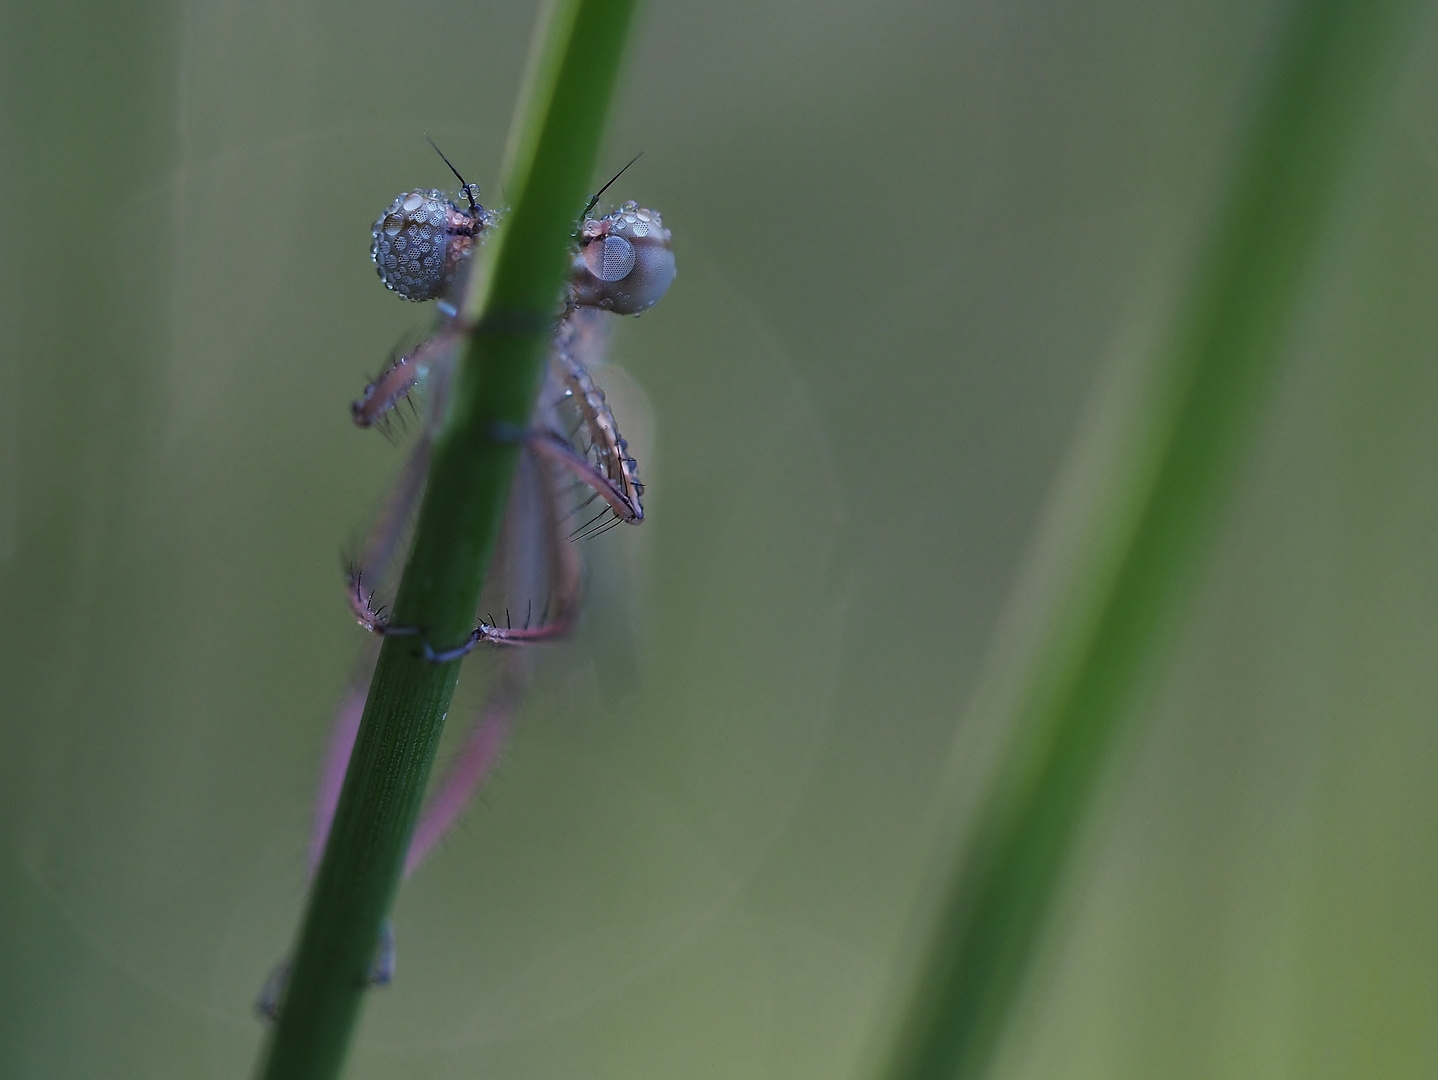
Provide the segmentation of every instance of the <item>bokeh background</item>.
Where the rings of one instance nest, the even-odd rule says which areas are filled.
[[[587,630],[551,657],[490,791],[398,901],[399,981],[368,1000],[350,1077],[794,1078],[860,1075],[882,1041],[939,839],[957,837],[985,771],[966,709],[1050,493],[1108,363],[1147,338],[1179,293],[1267,63],[1284,4],[1134,0],[682,5],[654,0],[644,12],[607,142],[605,169],[646,151],[614,193],[661,209],[675,234],[681,276],[659,309],[620,328],[611,380],[640,433],[651,517],[642,530],[596,540]],[[530,3],[0,2],[0,604],[0,1075],[19,1079],[249,1076],[264,1036],[251,1002],[298,925],[311,792],[330,716],[362,644],[340,596],[340,567],[402,457],[400,449],[350,425],[347,404],[421,312],[382,290],[367,259],[370,223],[400,189],[452,185],[424,132],[488,190],[494,185],[536,12]],[[1090,822],[997,1069],[1003,1077],[1431,1077],[1438,1069],[1438,363],[1438,27],[1426,17],[1344,183],[1215,551]]]

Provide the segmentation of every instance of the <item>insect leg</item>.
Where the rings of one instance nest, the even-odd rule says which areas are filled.
[[[496,665],[495,680],[461,747],[451,761],[443,778],[428,801],[413,835],[404,868],[405,876],[411,875],[454,825],[478,789],[483,786],[492,771],[529,683],[529,657],[508,650]]]
[[[530,449],[563,469],[592,490],[608,504],[618,518],[624,522],[638,524],[643,518],[643,506],[626,491],[625,487],[611,479],[602,469],[576,450],[570,441],[551,431],[534,431],[527,436],[526,443]]]
[[[369,648],[365,659],[339,705],[326,749],[315,804],[308,855],[308,873],[313,878],[323,855],[366,701],[369,682],[377,655],[377,649]]]
[[[462,336],[458,322],[452,321],[438,332],[407,352],[394,356],[386,370],[365,388],[360,398],[353,402],[351,408],[354,421],[359,427],[370,427],[377,423],[406,397],[431,366],[451,358],[455,348]]]
[[[430,441],[423,436],[413,450],[395,483],[381,513],[366,539],[358,562],[347,574],[347,595],[352,611],[362,628],[382,636],[403,636],[416,634],[417,630],[391,626],[382,607],[376,607],[376,594],[398,562],[405,531],[424,486],[430,458]]]

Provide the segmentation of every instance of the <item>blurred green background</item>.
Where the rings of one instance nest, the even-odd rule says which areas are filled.
[[[937,837],[953,838],[984,779],[986,734],[964,711],[1054,483],[1107,365],[1147,340],[1174,302],[1222,182],[1285,5],[1225,3],[649,5],[606,145],[612,168],[646,151],[614,193],[661,209],[675,234],[681,276],[659,309],[620,328],[610,380],[642,447],[650,517],[643,529],[596,540],[587,631],[550,657],[495,784],[398,902],[399,981],[368,1001],[351,1077],[823,1077],[859,1075],[882,1041]],[[5,3],[0,4],[0,195],[7,210],[0,273],[0,680],[0,1075],[19,1078],[248,1076],[263,1036],[251,1002],[298,925],[311,791],[331,711],[362,643],[340,597],[339,553],[352,549],[402,453],[349,423],[347,404],[422,311],[383,291],[367,258],[370,222],[402,188],[451,185],[424,132],[474,180],[494,184],[536,12],[531,5]],[[997,1070],[1008,1077],[1431,1077],[1438,1069],[1438,558],[1438,200],[1438,26],[1426,18],[1349,173],[1202,589],[1103,793]]]

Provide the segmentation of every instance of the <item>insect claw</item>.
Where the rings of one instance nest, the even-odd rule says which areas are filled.
[[[290,980],[292,964],[287,958],[275,966],[268,977],[255,1004],[256,1013],[265,1021],[275,1024],[279,1021],[282,1009],[282,1001]],[[395,974],[397,953],[392,920],[386,919],[382,925],[377,943],[375,956],[365,980],[368,986],[386,986],[392,982]]]
[[[255,1004],[256,1013],[263,1019],[273,1024],[279,1021],[281,1000],[289,980],[290,970],[290,962],[286,960],[278,964],[270,973]]]
[[[422,654],[427,663],[442,664],[451,662],[462,658],[475,648],[482,639],[481,633],[478,629],[469,635],[461,645],[448,650],[436,650],[429,644],[428,640],[422,640]]]
[[[397,953],[392,919],[386,919],[381,928],[375,958],[367,980],[371,986],[386,986],[392,982],[395,974]]]

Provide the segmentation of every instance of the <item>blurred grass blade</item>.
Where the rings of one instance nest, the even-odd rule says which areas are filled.
[[[1046,616],[1047,625],[998,712],[1011,739],[958,867],[941,894],[937,926],[924,945],[919,977],[886,1066],[889,1080],[948,1080],[981,1076],[988,1070],[1092,795],[1139,685],[1180,612],[1190,583],[1212,536],[1252,421],[1265,396],[1312,254],[1325,226],[1338,181],[1399,64],[1415,4],[1408,0],[1309,0],[1288,9],[1232,178],[1182,304],[1144,376],[1147,391],[1124,418],[1135,452],[1103,479],[1092,503],[1105,508],[1075,550],[1075,572]]]
[[[443,431],[437,438],[413,548],[398,591],[394,616],[399,624],[424,626],[437,649],[461,643],[470,630],[519,449],[515,441],[493,435],[527,426],[541,380],[554,314],[564,281],[571,233],[586,196],[634,5],[633,0],[559,0],[548,9],[536,45],[504,169],[503,188],[514,204],[488,251],[488,273],[475,273],[464,311],[476,327],[458,373]],[[263,1075],[269,1080],[318,1080],[338,1076],[357,1016],[382,921],[391,906],[460,665],[432,665],[421,660],[413,637],[385,640],[324,856],[314,883],[277,1029],[272,1036]]]

